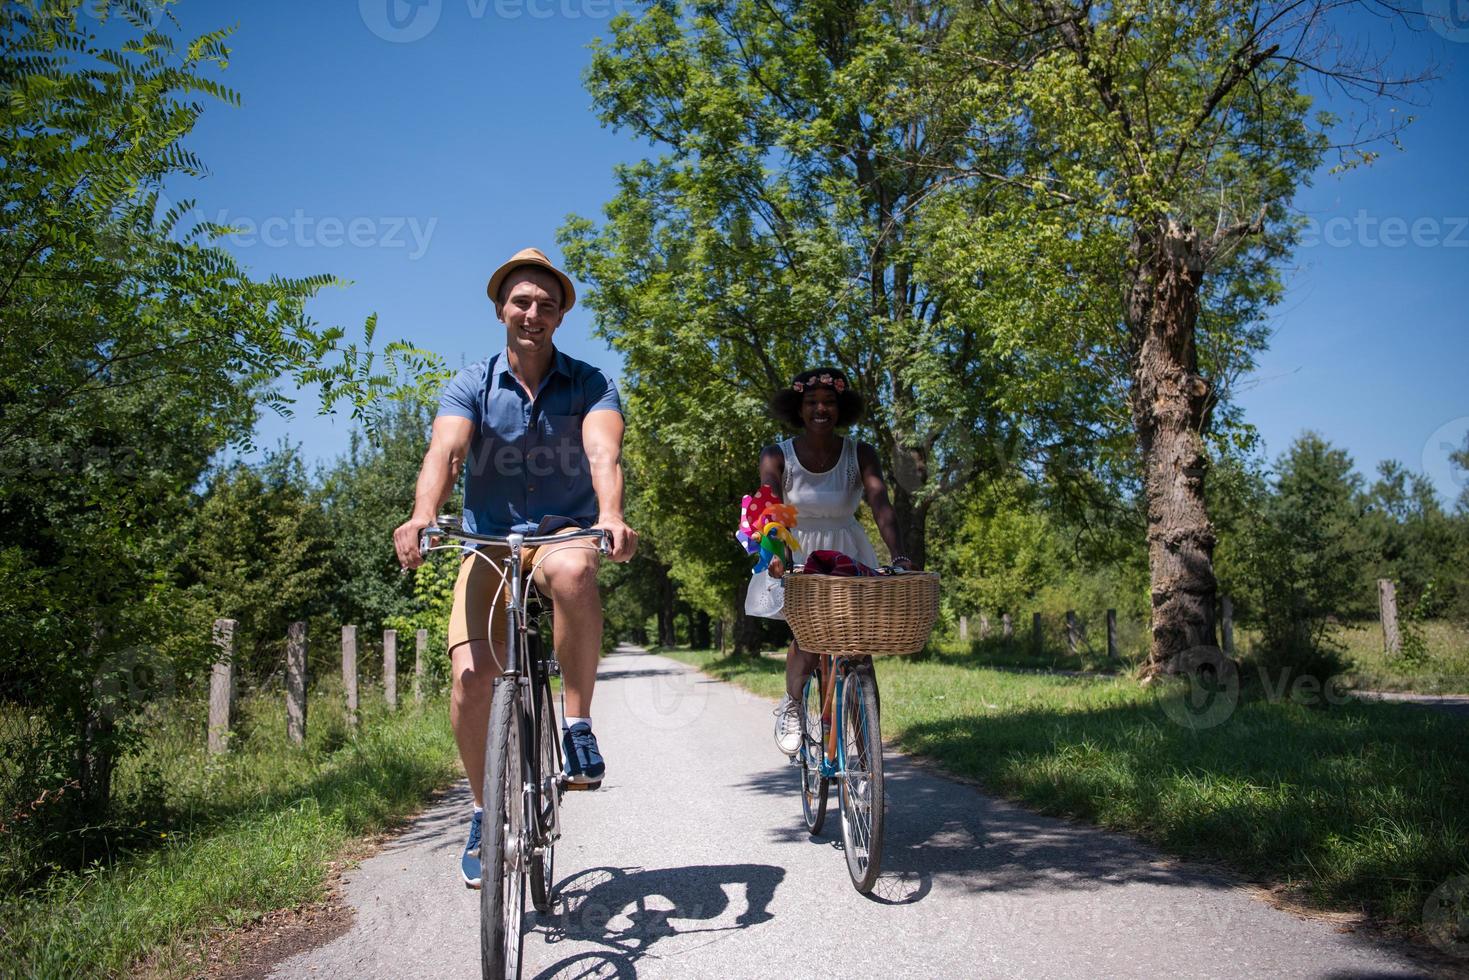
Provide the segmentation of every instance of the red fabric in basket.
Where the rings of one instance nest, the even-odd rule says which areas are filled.
[[[842,552],[831,550],[819,550],[810,553],[804,564],[804,572],[809,573],[848,577],[865,576],[877,576],[877,571],[859,562]]]

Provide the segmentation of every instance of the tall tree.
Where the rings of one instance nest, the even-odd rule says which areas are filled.
[[[586,80],[602,120],[653,142],[664,151],[660,159],[617,168],[617,194],[602,225],[575,218],[562,231],[570,266],[593,287],[588,299],[603,335],[626,356],[627,387],[658,415],[653,436],[689,475],[681,510],[688,522],[728,528],[731,503],[753,480],[758,447],[777,433],[762,411],[765,394],[805,367],[827,362],[843,366],[873,409],[861,432],[879,448],[910,557],[925,560],[929,515],[935,503],[990,467],[1018,424],[1004,402],[1006,378],[1025,373],[1027,354],[997,350],[991,325],[1025,302],[1016,292],[953,274],[930,256],[954,221],[978,220],[956,210],[926,222],[922,204],[938,189],[956,183],[955,168],[1004,170],[1013,147],[1004,140],[973,140],[973,121],[939,84],[957,57],[950,13],[940,4],[720,0],[688,6],[657,2],[641,18],[614,18],[610,39],[596,47]],[[1085,386],[1078,384],[1057,394],[1085,417]],[[986,213],[1000,205],[981,194],[971,200]],[[1029,274],[1017,260],[1008,279],[1014,285]],[[980,175],[958,183],[984,184]]]
[[[283,401],[269,386],[283,374],[321,384],[329,402],[346,396],[359,414],[371,415],[389,381],[374,367],[370,349],[342,344],[343,330],[319,328],[305,313],[306,302],[330,277],[255,280],[213,241],[224,228],[187,225],[188,202],[167,206],[162,186],[205,174],[203,165],[184,144],[208,101],[239,102],[214,76],[227,60],[226,30],[179,42],[176,22],[139,0],[91,3],[91,12],[110,24],[103,42],[80,12],[84,0],[34,0],[0,5],[0,328],[0,618],[0,695],[33,707],[52,727],[63,770],[79,781],[91,816],[106,811],[113,761],[127,740],[126,721],[145,695],[132,682],[142,675],[182,677],[208,655],[207,630],[180,621],[173,570],[192,491],[214,453],[231,442],[247,441],[259,407]],[[191,634],[182,663],[167,659],[167,639]],[[419,367],[420,355],[402,344],[388,350]]]
[[[1264,342],[1260,316],[1281,294],[1276,269],[1294,239],[1290,199],[1317,169],[1330,145],[1331,118],[1313,114],[1308,81],[1326,77],[1354,94],[1376,97],[1403,85],[1332,36],[1333,11],[1353,5],[1329,0],[1202,0],[1172,4],[1078,0],[1026,0],[977,5],[982,37],[1009,37],[1002,48],[1009,72],[995,72],[996,49],[978,49],[971,61],[977,76],[991,81],[989,112],[1019,117],[1042,165],[993,176],[1033,192],[1038,218],[1057,221],[1073,235],[1117,243],[1099,264],[1072,267],[1093,298],[1110,296],[1116,328],[1106,342],[1124,373],[1147,509],[1152,598],[1151,672],[1173,672],[1186,650],[1215,647],[1214,531],[1205,506],[1206,439],[1224,402],[1226,383]],[[1405,16],[1390,3],[1373,6]]]

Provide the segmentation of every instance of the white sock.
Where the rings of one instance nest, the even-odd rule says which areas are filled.
[[[568,729],[573,726],[579,723],[586,723],[590,728],[591,720],[589,717],[580,717],[566,716],[563,721],[563,725],[564,729]]]
[[[474,814],[483,814],[483,807],[480,805],[474,805],[473,810]]]

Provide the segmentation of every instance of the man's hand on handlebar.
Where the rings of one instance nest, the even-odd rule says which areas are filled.
[[[610,549],[610,557],[616,562],[626,562],[635,555],[638,543],[638,534],[621,519],[598,520],[595,527],[606,531],[609,539]]]
[[[415,515],[396,529],[393,535],[395,549],[401,567],[406,570],[419,567],[425,559],[420,551],[420,534],[423,529],[435,525],[433,517],[425,518]]]

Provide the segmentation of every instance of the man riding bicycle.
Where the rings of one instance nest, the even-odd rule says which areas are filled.
[[[413,516],[394,531],[395,550],[404,569],[420,566],[419,533],[430,525],[464,471],[464,529],[486,535],[553,533],[561,528],[598,527],[608,532],[612,560],[627,561],[636,551],[638,535],[623,521],[622,416],[617,388],[605,373],[556,349],[551,338],[576,299],[572,281],[537,249],[526,248],[496,269],[486,289],[507,332],[504,351],[463,370],[445,387],[417,483]],[[466,885],[479,887],[485,748],[493,684],[507,662],[499,575],[494,564],[466,554],[456,582],[448,637],[452,682],[450,720],[473,793],[474,811],[461,864]],[[550,545],[524,557],[538,591],[553,602],[556,654],[561,666],[565,705],[563,744],[572,785],[599,785],[606,769],[591,727],[591,707],[603,631],[595,551],[582,547]]]

